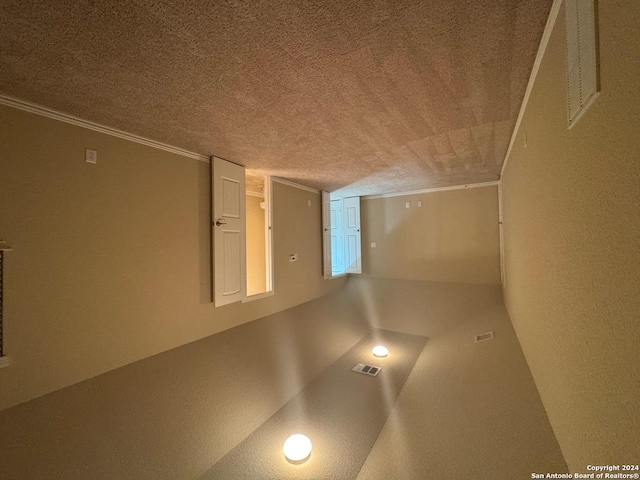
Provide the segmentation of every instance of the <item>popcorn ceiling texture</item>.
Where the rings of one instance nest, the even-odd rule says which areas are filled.
[[[45,479],[88,480],[197,479],[277,411],[338,358],[355,345],[370,331],[358,313],[340,293],[318,299],[131,364],[12,408],[0,411],[0,479],[5,480],[41,480]]]
[[[531,478],[532,472],[566,472],[567,468],[503,304],[484,309],[475,309],[430,340],[414,367],[367,459],[358,476],[358,480],[423,480],[438,479],[511,480]],[[474,335],[495,330],[496,338],[487,342],[473,343]],[[405,296],[404,310],[410,310],[407,304],[423,301],[417,297]],[[387,316],[382,322],[389,324],[392,320]],[[421,330],[423,321],[414,324]],[[389,284],[400,282],[388,279]],[[402,282],[418,284],[423,282]]]
[[[172,479],[219,478],[325,478],[345,480],[354,476],[365,462],[357,478],[394,480],[467,478],[472,471],[474,479],[491,480],[530,478],[532,471],[567,471],[501,299],[486,286],[459,286],[455,284],[358,278],[361,288],[348,288],[356,276],[347,281],[347,289],[128,365],[23,404],[0,411],[0,476],[3,480]],[[264,443],[270,447],[258,450],[256,438],[282,416],[281,408],[298,395],[307,400],[307,419],[338,427],[304,429],[315,446],[309,462],[298,466],[286,464],[280,448],[290,430],[282,423]],[[370,322],[380,323],[380,328],[402,328],[408,335],[383,331],[391,355],[373,362],[387,369],[376,379],[350,372],[355,360],[339,363],[353,353],[371,360],[370,343],[357,346],[371,331]],[[375,308],[361,312],[353,305],[366,303],[369,282],[393,293],[385,297],[397,307],[394,316]],[[475,334],[495,330],[496,339],[478,344],[472,342]],[[431,338],[416,360],[410,342],[423,344],[427,332]],[[364,409],[346,414],[360,399]],[[342,397],[346,408],[330,406]],[[265,468],[254,475],[245,475],[250,468]],[[382,405],[379,398],[383,390],[389,403]],[[370,423],[362,422],[362,412],[369,415]],[[336,454],[332,442],[344,449]],[[400,350],[391,343],[400,340]]]
[[[314,1],[229,1],[225,2],[128,0],[95,1],[0,0],[0,92],[203,154],[218,155],[251,168],[328,190],[356,194],[378,193],[497,180],[529,76],[551,0]]]
[[[427,343],[427,338],[390,331],[374,330],[339,358],[203,475],[200,480],[295,479],[355,479],[362,467],[417,360]],[[282,444],[293,433],[304,433],[311,439],[313,448],[310,458],[304,465],[292,466],[282,454]],[[365,362],[383,368],[376,378],[350,371],[355,364]],[[377,343],[386,345],[390,352],[388,357],[381,359],[373,357],[371,350]]]

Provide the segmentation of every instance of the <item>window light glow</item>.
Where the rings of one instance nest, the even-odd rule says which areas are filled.
[[[312,448],[311,440],[307,436],[300,434],[294,434],[285,440],[283,447],[283,451],[286,458],[290,463],[299,464],[306,462],[310,456]]]
[[[372,351],[373,355],[377,357],[386,357],[389,353],[388,349],[384,346],[380,345],[376,346],[372,349]]]

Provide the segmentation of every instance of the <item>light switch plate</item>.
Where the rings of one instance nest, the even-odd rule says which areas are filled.
[[[405,205],[405,206],[407,209],[410,208],[410,202],[406,202]]]
[[[371,248],[375,248],[377,247],[377,243],[375,242],[371,242]]]
[[[87,163],[97,164],[97,150],[87,149],[85,151],[85,159]]]
[[[417,204],[418,207],[422,207],[422,201],[418,201]]]
[[[307,204],[309,208],[310,206],[311,208],[311,200],[308,200]]]

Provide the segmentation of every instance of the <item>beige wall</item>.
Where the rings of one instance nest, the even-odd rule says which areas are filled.
[[[361,206],[363,273],[372,277],[445,282],[454,282],[498,285],[500,281],[497,186],[482,187],[384,198],[363,199]],[[410,202],[410,209],[405,208],[405,202]],[[372,242],[377,244],[376,248],[371,247]],[[423,205],[418,207],[419,200]]]
[[[265,210],[260,207],[260,203],[264,201],[264,198],[251,195],[246,195],[246,240],[247,250],[246,254],[247,270],[247,295],[251,295],[266,292],[266,262],[265,239]]]
[[[565,459],[572,471],[583,471],[588,464],[636,463],[640,453],[640,348],[640,183],[640,101],[638,49],[640,34],[640,1],[626,0],[618,2],[598,1],[602,93],[571,131],[567,129],[565,65],[565,20],[563,7],[557,20],[503,176],[506,277],[505,302]]]
[[[321,296],[343,285],[344,279],[326,281],[322,278],[320,208],[320,195],[275,183],[274,187],[275,295],[261,300],[215,308],[210,301],[211,292],[209,164],[7,107],[0,107],[0,236],[15,248],[5,256],[5,353],[11,358],[11,366],[0,369],[0,409],[5,408],[163,351]],[[95,166],[84,162],[85,147],[98,150],[98,162]],[[288,254],[298,252],[299,262],[289,263]]]

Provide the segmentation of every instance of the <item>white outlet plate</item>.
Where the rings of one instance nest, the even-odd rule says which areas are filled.
[[[307,204],[309,208],[310,206],[311,208],[311,200],[308,200]]]
[[[377,246],[377,242],[371,242],[371,248],[376,248]]]
[[[405,205],[405,206],[407,209],[410,208],[410,202],[406,202]]]
[[[85,151],[85,159],[87,163],[97,164],[97,150],[87,149]]]
[[[422,207],[422,201],[418,201],[417,204],[418,207]]]

